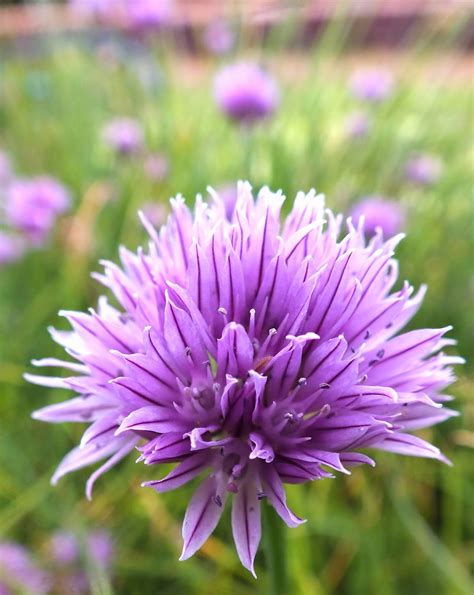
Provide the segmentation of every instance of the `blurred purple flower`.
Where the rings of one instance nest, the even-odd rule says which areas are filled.
[[[380,196],[369,196],[360,200],[352,209],[351,214],[353,221],[357,225],[361,217],[364,217],[364,230],[370,236],[374,236],[379,228],[383,233],[384,237],[391,237],[402,230],[405,222],[405,212],[403,208],[399,203],[392,201]]]
[[[144,170],[149,179],[156,182],[162,181],[167,176],[169,169],[169,162],[167,158],[164,154],[160,153],[153,153],[147,155],[144,160]]]
[[[0,542],[0,593],[15,595],[15,593],[33,593],[37,595],[49,592],[51,580],[48,574],[44,571],[35,563],[27,550],[18,544],[11,542]]]
[[[101,20],[107,20],[115,15],[119,14],[123,7],[126,0],[69,0],[69,5],[73,11],[81,15],[100,19]]]
[[[55,562],[61,565],[71,565],[77,562],[80,557],[80,551],[76,536],[72,532],[61,531],[56,533],[51,537],[50,548],[51,555]]]
[[[6,264],[17,261],[23,254],[24,252],[24,245],[19,237],[10,233],[5,233],[0,230],[0,266]]]
[[[356,139],[361,139],[366,137],[370,131],[372,127],[372,122],[368,115],[362,112],[356,112],[349,115],[346,120],[345,125],[346,133],[349,138]]]
[[[437,182],[442,173],[443,167],[441,160],[435,156],[424,154],[420,154],[410,159],[405,166],[405,173],[407,178],[413,183],[425,186],[431,185]]]
[[[255,201],[249,184],[241,184],[231,221],[225,216],[226,206],[215,193],[210,207],[198,197],[193,215],[180,196],[172,201],[172,214],[159,233],[143,218],[151,239],[148,251],[121,250],[122,267],[105,262],[105,272],[95,277],[113,292],[118,308],[101,299],[97,313],[63,312],[72,325],[72,331],[51,331],[53,337],[76,359],[75,363],[50,358],[34,362],[38,366],[62,366],[76,374],[66,377],[25,375],[27,379],[40,385],[73,389],[79,397],[38,410],[33,417],[50,422],[91,422],[79,446],[64,458],[53,477],[54,483],[66,473],[107,459],[88,481],[87,492],[90,497],[94,481],[140,443],[141,459],[146,465],[177,463],[166,477],[144,484],[160,492],[176,489],[199,476],[204,477],[188,506],[183,525],[183,560],[194,554],[216,528],[228,498],[232,498],[232,525],[237,551],[244,566],[254,573],[254,559],[261,537],[260,500],[266,499],[292,528],[304,522],[288,508],[283,485],[332,477],[331,470],[349,474],[350,466],[375,462],[359,450],[369,447],[404,454],[446,460],[438,449],[410,432],[451,418],[456,412],[444,407],[443,389],[455,379],[451,365],[463,361],[439,351],[454,341],[443,338],[448,329],[424,329],[398,334],[422,303],[424,288],[414,294],[408,282],[396,291],[397,263],[392,256],[400,235],[385,243],[379,233],[366,242],[363,226],[355,227],[349,222],[344,236],[341,216],[334,216],[315,192],[299,193],[285,222],[280,219],[284,196],[263,188]]]
[[[35,246],[41,245],[51,232],[58,216],[66,211],[70,205],[70,196],[65,187],[52,177],[46,176],[40,176],[35,178],[17,179],[7,187],[5,201],[5,208],[7,223],[20,232]]]
[[[373,69],[369,70],[360,70],[355,72],[351,77],[349,82],[351,91],[356,98],[372,102],[380,102],[386,99],[392,94],[394,86],[394,81],[392,73],[390,71],[378,69]]]
[[[146,203],[142,206],[142,210],[147,220],[154,226],[158,228],[165,222],[167,218],[169,213],[169,209],[163,203],[150,201]]]
[[[268,116],[274,112],[279,103],[279,90],[276,82],[267,71],[256,64],[243,62],[233,64],[225,67],[219,71],[215,79],[214,90],[217,103],[223,112],[232,119],[240,122],[251,123]]]
[[[13,178],[13,168],[11,160],[8,154],[4,151],[0,151],[0,190],[8,184]]]
[[[203,38],[204,44],[208,51],[215,54],[224,54],[229,52],[232,48],[235,42],[235,37],[234,33],[228,24],[222,20],[215,20],[206,27],[203,34]]]
[[[133,119],[124,117],[114,119],[108,122],[102,129],[102,137],[105,143],[112,149],[118,153],[124,155],[129,155],[134,154],[140,151],[144,142],[144,135],[143,130],[139,122]]]
[[[110,534],[106,531],[93,531],[87,536],[86,543],[88,553],[94,562],[105,569],[111,567],[115,553],[115,546]]]
[[[173,13],[174,4],[173,0],[134,0],[127,3],[126,8],[127,19],[130,27],[136,30],[143,31],[147,31],[159,28],[169,21]]]

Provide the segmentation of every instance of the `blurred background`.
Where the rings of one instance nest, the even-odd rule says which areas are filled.
[[[357,468],[351,476],[287,489],[291,506],[309,522],[289,532],[289,565],[292,594],[466,594],[474,592],[470,576],[474,560],[473,374],[474,223],[473,208],[474,154],[474,11],[469,0],[320,0],[316,1],[238,0],[74,0],[70,2],[0,3],[0,543],[0,580],[9,573],[13,593],[191,593],[266,593],[267,579],[262,553],[257,558],[258,583],[241,567],[231,541],[230,524],[226,518],[199,553],[179,564],[181,519],[192,488],[159,495],[139,484],[160,474],[128,458],[97,483],[92,503],[83,496],[88,470],[70,475],[53,489],[48,482],[59,460],[77,441],[84,429],[75,425],[50,426],[30,419],[32,410],[67,397],[59,390],[30,386],[21,378],[33,358],[63,355],[47,334],[48,325],[64,328],[58,309],[83,309],[95,304],[101,288],[89,277],[101,258],[117,259],[119,243],[134,248],[146,239],[135,212],[141,207],[157,226],[166,218],[169,197],[181,192],[191,204],[209,185],[232,198],[238,178],[284,191],[289,209],[296,191],[316,187],[333,210],[361,216],[388,233],[407,232],[399,250],[401,278],[430,288],[412,326],[441,327],[452,323],[458,344],[452,351],[467,359],[452,390],[461,416],[420,434],[437,444],[454,463],[453,469],[436,462],[378,454],[376,470]]]

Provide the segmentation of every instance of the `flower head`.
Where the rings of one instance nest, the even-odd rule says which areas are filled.
[[[100,530],[101,531],[93,531],[85,535],[82,539],[73,533],[65,531],[56,532],[51,538],[50,547],[51,554],[55,562],[62,566],[66,565],[69,566],[80,563],[81,549],[84,550],[94,563],[104,568],[108,568],[111,564],[114,554],[114,546],[112,538],[108,532]]]
[[[69,0],[69,5],[73,11],[80,15],[101,19],[101,20],[108,19],[112,17],[121,11],[124,0]]]
[[[141,31],[147,31],[156,29],[167,23],[172,15],[174,2],[171,0],[134,0],[127,4],[126,12],[128,23],[133,29]]]
[[[8,186],[6,191],[5,206],[7,223],[13,228],[20,232],[34,245],[41,245],[46,240],[52,229],[58,216],[64,213],[70,205],[70,196],[68,191],[63,185],[53,178],[48,176],[41,176],[36,178],[22,179],[17,179]]]
[[[46,572],[39,568],[26,549],[20,545],[12,542],[0,542],[0,593],[3,595],[12,595],[15,593],[32,593],[39,594],[49,592],[50,586],[50,578]]]
[[[160,153],[151,153],[145,157],[143,165],[144,170],[149,179],[153,181],[160,181],[164,179],[167,175],[169,171],[169,162],[167,158],[164,154]]]
[[[208,51],[214,54],[225,54],[231,50],[235,42],[235,36],[229,25],[224,20],[215,20],[208,25],[204,31],[203,38],[204,44]]]
[[[427,154],[420,154],[412,158],[406,163],[405,170],[406,177],[412,182],[424,186],[428,186],[434,184],[439,178],[441,176],[443,167],[440,159],[434,156]]]
[[[134,154],[140,151],[143,145],[144,139],[144,135],[143,130],[139,122],[130,118],[117,118],[108,122],[102,129],[102,137],[105,143],[113,150],[122,155],[129,155]]]
[[[223,112],[232,119],[240,122],[251,123],[268,116],[274,112],[279,103],[279,90],[276,82],[267,71],[256,64],[243,62],[227,66],[218,73],[215,79],[214,90],[217,103]]]
[[[376,234],[379,228],[385,237],[390,237],[401,231],[405,222],[405,212],[402,206],[398,203],[376,195],[363,198],[352,208],[351,215],[356,225],[363,216],[364,220],[364,229],[367,235],[372,236]]]
[[[355,98],[371,102],[380,102],[386,99],[393,93],[394,83],[393,75],[388,70],[374,69],[371,70],[357,70],[352,76],[349,83],[351,90]]]
[[[361,139],[366,137],[370,131],[372,126],[372,123],[368,115],[362,112],[356,112],[349,115],[346,120],[345,125],[346,133],[349,138],[354,139]]]
[[[203,478],[184,515],[182,560],[191,556],[210,535],[218,523],[227,500],[232,500],[232,526],[236,547],[243,565],[252,571],[261,534],[260,501],[267,500],[291,528],[303,522],[286,504],[284,483],[303,483],[332,476],[333,471],[348,473],[351,466],[375,462],[360,450],[369,448],[445,460],[438,449],[410,432],[447,419],[455,413],[445,407],[443,389],[454,380],[451,365],[461,360],[439,351],[453,342],[442,337],[448,329],[422,329],[400,334],[402,328],[418,309],[425,290],[415,293],[407,282],[396,292],[397,264],[392,255],[400,235],[385,242],[379,232],[367,243],[362,222],[355,228],[349,219],[344,234],[342,217],[324,208],[323,198],[313,192],[299,193],[285,222],[281,221],[282,194],[263,188],[255,201],[249,185],[240,183],[232,217],[227,219],[225,204],[215,192],[210,207],[198,197],[193,215],[180,196],[172,201],[172,214],[159,233],[144,219],[151,240],[147,251],[121,250],[121,267],[109,262],[97,279],[110,289],[120,306],[115,308],[102,297],[97,312],[63,312],[72,325],[72,331],[50,331],[76,361],[62,361],[51,358],[34,362],[40,366],[62,366],[74,373],[68,377],[26,376],[35,383],[75,390],[80,396],[35,412],[34,417],[51,422],[90,422],[80,445],[65,457],[52,479],[105,459],[87,482],[89,496],[95,479],[138,445],[141,461],[150,466],[173,462],[177,464],[167,476],[145,483],[159,492],[177,489],[198,476]]]

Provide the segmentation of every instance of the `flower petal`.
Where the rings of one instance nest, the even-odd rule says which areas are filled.
[[[256,482],[249,476],[239,487],[239,489],[233,500],[232,515],[232,527],[235,544],[240,559],[244,567],[248,569],[256,579],[254,568],[254,560],[261,537],[261,518],[260,503],[258,499]]]
[[[217,493],[217,482],[215,477],[210,476],[203,481],[194,494],[188,506],[183,523],[182,534],[184,543],[180,560],[185,560],[192,556],[202,545],[214,530],[218,523],[224,508],[224,501],[216,499]]]

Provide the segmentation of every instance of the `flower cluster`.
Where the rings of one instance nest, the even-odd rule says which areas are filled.
[[[17,593],[30,593],[36,595],[44,593],[67,593],[71,595],[78,595],[90,593],[90,578],[86,569],[90,567],[110,574],[115,554],[115,549],[113,539],[107,531],[97,530],[85,534],[80,537],[74,533],[63,531],[54,533],[49,540],[49,547],[40,559],[35,559],[28,549],[14,542],[0,542],[0,595],[13,595]]]
[[[0,264],[15,261],[28,249],[40,247],[46,243],[52,232],[58,217],[68,210],[70,203],[70,196],[68,190],[58,181],[50,176],[41,176],[29,178],[20,178],[16,177],[7,155],[0,152]]]
[[[39,567],[30,554],[26,549],[17,543],[4,541],[0,543],[0,595],[14,595],[14,593],[31,593],[40,594],[49,592],[51,583],[49,575]]]
[[[134,252],[121,248],[121,267],[107,261],[97,279],[113,293],[118,308],[102,297],[96,312],[62,312],[72,326],[72,331],[51,330],[52,336],[74,358],[73,362],[49,358],[33,362],[39,366],[61,366],[73,374],[67,377],[27,375],[28,380],[46,386],[72,389],[79,397],[38,410],[33,417],[47,422],[89,422],[80,444],[63,459],[53,478],[53,483],[69,472],[105,460],[86,483],[89,498],[96,479],[137,447],[142,461],[150,466],[173,462],[177,464],[167,476],[143,484],[161,492],[177,489],[197,477],[203,478],[187,508],[183,526],[183,560],[194,554],[216,527],[228,499],[232,499],[232,525],[237,551],[244,566],[252,571],[261,535],[260,501],[267,500],[291,528],[303,522],[286,504],[284,484],[298,484],[333,476],[332,472],[348,473],[353,465],[375,463],[362,449],[369,448],[447,461],[438,449],[411,432],[441,422],[456,413],[443,405],[450,398],[442,392],[454,379],[451,365],[462,361],[439,350],[454,341],[444,338],[447,328],[400,332],[420,306],[425,288],[415,293],[408,283],[393,291],[399,273],[393,251],[402,236],[385,240],[379,230],[368,242],[362,225],[347,221],[347,233],[343,232],[343,219],[325,208],[322,195],[299,193],[285,222],[280,219],[284,196],[263,187],[255,200],[248,183],[240,183],[233,211],[228,218],[223,200],[212,190],[210,205],[198,197],[193,215],[181,197],[174,198],[168,223],[158,232],[143,218],[150,240],[148,249]]]

